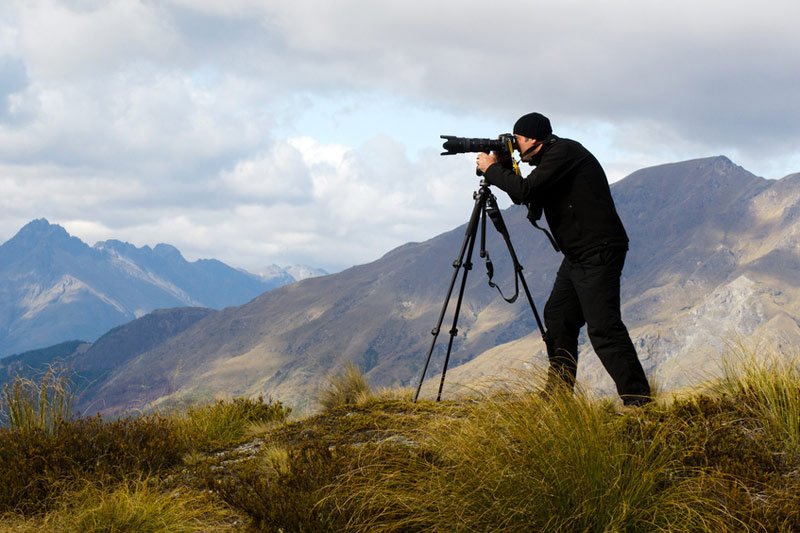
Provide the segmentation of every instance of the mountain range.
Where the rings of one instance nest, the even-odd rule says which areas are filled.
[[[101,363],[109,356],[82,347],[63,358],[94,377],[81,402],[81,409],[109,414],[226,394],[264,394],[302,409],[313,405],[315,393],[328,373],[353,360],[374,385],[416,386],[465,232],[464,225],[423,242],[403,245],[374,262],[328,276],[307,279],[269,291],[244,304],[190,317],[171,333],[166,325],[195,310],[175,309],[172,316],[161,316],[163,335],[153,342],[117,355],[111,364]],[[797,346],[800,332],[800,173],[777,180],[763,180],[721,156],[645,168],[612,185],[612,193],[632,243],[622,280],[623,315],[646,370],[662,390],[689,385],[715,374],[722,354],[739,340],[759,339],[784,347]],[[475,267],[468,276],[445,392],[453,395],[486,384],[518,379],[520,371],[545,364],[543,344],[525,298],[510,306],[488,285],[481,260],[475,252]],[[542,235],[528,224],[524,208],[514,206],[502,212],[536,304],[542,309],[561,258]],[[612,387],[585,338],[581,341],[579,383],[602,394]],[[495,280],[508,293],[512,283],[511,267],[505,245],[495,230],[489,228],[486,246],[494,262]],[[448,314],[428,373],[429,381],[437,384],[451,319]],[[129,338],[147,337],[154,326],[143,317],[127,325]],[[125,344],[122,330],[109,333],[104,342]],[[464,198],[465,223],[473,200]],[[422,394],[432,394],[427,382]],[[104,364],[102,373],[90,370]]]
[[[62,227],[39,218],[27,224],[12,238],[0,246],[0,356],[48,346],[69,339],[93,341],[114,327],[142,316],[156,309],[188,306],[218,309],[241,304],[267,291],[297,280],[290,272],[274,266],[266,275],[257,275],[233,268],[217,260],[205,259],[188,262],[175,247],[167,244],[139,247],[116,240],[101,241],[91,247],[69,233]],[[310,276],[318,273],[307,269]]]

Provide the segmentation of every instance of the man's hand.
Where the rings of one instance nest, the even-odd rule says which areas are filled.
[[[494,153],[490,154],[486,153],[479,153],[477,157],[477,170],[481,173],[485,172],[490,166],[498,162],[498,158]]]

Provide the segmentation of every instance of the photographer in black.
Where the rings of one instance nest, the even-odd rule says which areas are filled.
[[[494,153],[480,153],[477,157],[477,168],[489,183],[505,191],[516,204],[528,204],[530,221],[536,221],[543,212],[556,243],[564,254],[552,291],[544,309],[544,318],[548,339],[549,368],[546,391],[565,385],[571,390],[574,386],[577,372],[578,340],[580,329],[585,323],[592,346],[616,385],[617,390],[625,405],[642,405],[650,401],[650,387],[628,332],[621,319],[620,300],[620,279],[628,246],[628,238],[615,207],[605,173],[596,158],[578,142],[553,135],[549,119],[537,112],[523,115],[515,124],[513,131],[522,160],[536,167],[527,177],[521,177]]]

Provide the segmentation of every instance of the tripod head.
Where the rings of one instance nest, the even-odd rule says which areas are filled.
[[[491,184],[488,183],[481,173],[480,177],[481,177],[479,184],[479,189],[482,190],[489,187]],[[473,191],[473,200],[476,200],[478,196],[479,192],[475,191],[474,193]]]
[[[482,211],[491,219],[498,232],[502,234],[507,234],[507,229],[500,212],[496,197],[490,189],[490,184],[483,177],[480,181],[480,187],[478,191],[473,192],[473,199],[480,203]]]

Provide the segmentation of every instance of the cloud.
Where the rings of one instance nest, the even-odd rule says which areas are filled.
[[[775,178],[800,169],[800,110],[794,103],[800,80],[800,32],[795,31],[800,4],[783,0],[764,6],[711,0],[700,4],[683,0],[659,4],[626,0],[612,2],[517,0],[491,7],[474,0],[388,4],[363,0],[270,2],[259,0],[11,0],[0,7],[0,237],[9,238],[25,221],[42,216],[63,224],[87,241],[119,237],[141,245],[169,241],[191,257],[219,257],[237,266],[303,262],[334,269],[375,258],[405,241],[426,239],[466,221],[475,184],[471,157],[440,158],[439,133],[489,138],[509,129],[519,114],[535,109],[549,114],[558,133],[574,137],[595,151],[614,180],[647,165],[723,153],[755,173]]]
[[[89,243],[112,238],[126,240],[140,246],[167,242],[176,246],[190,258],[215,257],[234,265],[255,269],[273,262],[284,264],[307,263],[334,271],[353,264],[368,262],[404,242],[432,238],[431,228],[449,229],[469,217],[475,180],[455,166],[437,164],[429,166],[422,160],[411,160],[397,140],[381,136],[355,148],[320,143],[310,138],[298,138],[276,144],[252,158],[244,159],[206,183],[176,182],[161,186],[139,180],[123,181],[113,177],[64,170],[60,167],[0,166],[0,190],[5,191],[0,206],[5,215],[0,231],[9,237],[34,213],[60,224]]]
[[[20,50],[36,79],[95,77],[145,68],[174,70],[187,76],[189,86],[205,78],[248,80],[257,94],[268,95],[262,105],[276,113],[276,101],[288,102],[300,92],[339,95],[353,93],[383,94],[459,113],[485,114],[511,122],[523,109],[542,108],[570,127],[589,118],[627,127],[655,122],[707,147],[741,144],[744,150],[786,152],[798,134],[799,111],[787,107],[800,81],[798,59],[786,59],[800,44],[800,37],[791,22],[800,12],[796,3],[780,2],[776,9],[782,13],[716,0],[698,5],[684,1],[656,5],[627,0],[606,4],[586,2],[512,2],[504,5],[506,15],[487,16],[479,2],[443,2],[434,13],[425,3],[413,2],[395,6],[356,0],[325,4],[304,0],[289,3],[186,1],[144,3],[132,1],[70,3],[39,0],[20,4]],[[758,132],[748,144],[739,140],[742,129]],[[212,87],[210,93],[219,96],[225,87]],[[242,107],[256,106],[253,100],[244,100]],[[143,77],[142,84],[158,81]]]
[[[325,5],[303,0],[265,8],[273,31],[281,35],[289,56],[303,59],[289,77],[324,88],[327,83],[357,91],[366,87],[424,101],[457,112],[488,113],[511,121],[525,109],[543,109],[571,125],[589,118],[646,130],[649,123],[659,123],[659,129],[673,131],[696,144],[711,147],[735,145],[754,152],[786,153],[800,132],[800,109],[788,105],[800,84],[800,61],[788,52],[800,47],[800,36],[791,23],[800,13],[798,3],[782,2],[768,10],[718,0],[699,5],[685,1],[663,4],[623,1],[611,3],[573,2],[510,2],[489,16],[478,2],[443,3],[434,13],[423,3],[398,6],[355,1]],[[755,133],[746,144],[740,139],[743,129]],[[307,78],[310,69],[317,78]]]
[[[277,143],[267,152],[258,154],[253,158],[239,161],[231,171],[223,171],[221,178],[221,194],[229,194],[244,202],[251,203],[307,202],[311,200],[312,184],[310,173],[303,160],[302,155],[295,147],[287,143]]]
[[[157,61],[163,51],[178,45],[177,37],[158,15],[158,11],[141,2],[133,0],[59,2],[51,0],[26,0],[19,3],[19,46],[31,75],[41,80],[92,78],[98,73],[125,69],[133,58],[137,61]]]

